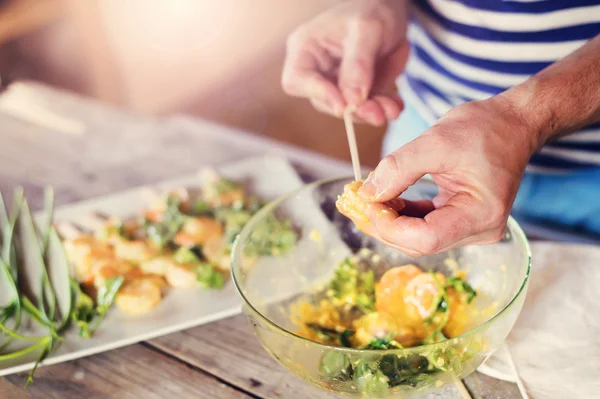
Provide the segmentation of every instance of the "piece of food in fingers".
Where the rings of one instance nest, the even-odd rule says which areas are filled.
[[[365,199],[357,193],[365,181],[353,181],[345,185],[342,194],[337,197],[336,206],[338,211],[353,221],[358,229],[368,234],[372,234],[373,231],[372,224],[366,213],[367,208],[371,202]],[[403,209],[405,205],[404,201],[400,198],[396,198],[383,204],[392,211],[397,212]]]

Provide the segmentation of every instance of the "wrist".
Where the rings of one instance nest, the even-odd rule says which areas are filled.
[[[556,119],[556,115],[548,101],[544,101],[545,94],[541,90],[541,86],[534,76],[524,83],[511,88],[495,97],[504,102],[510,111],[513,119],[523,127],[530,140],[529,144],[533,150],[532,154],[538,150],[556,135],[558,134],[560,130]]]

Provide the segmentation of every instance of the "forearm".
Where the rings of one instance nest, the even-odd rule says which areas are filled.
[[[523,83],[499,95],[509,101],[531,127],[532,134],[536,135],[535,140],[539,147],[557,137],[571,133],[580,128],[600,121],[600,34],[582,47],[568,56],[546,68]]]

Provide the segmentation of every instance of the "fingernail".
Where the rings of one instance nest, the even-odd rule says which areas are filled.
[[[366,93],[365,89],[357,86],[358,87],[354,87],[348,88],[344,90],[344,96],[346,100],[349,104],[357,106],[362,104],[366,98]]]
[[[382,125],[381,121],[378,120],[374,115],[370,114],[368,114],[367,118],[367,122],[368,122],[372,125],[376,126],[380,126]]]
[[[373,172],[371,172],[361,187],[358,192],[361,197],[366,200],[372,202],[375,198],[376,192],[376,188],[373,182]]]

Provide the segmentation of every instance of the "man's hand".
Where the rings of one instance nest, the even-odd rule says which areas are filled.
[[[390,244],[409,255],[415,257],[444,251],[453,248],[470,244],[482,244],[496,242],[501,238],[527,162],[541,143],[539,135],[535,134],[536,127],[528,124],[518,109],[502,96],[487,100],[463,104],[455,108],[421,136],[384,158],[367,180],[359,192],[362,197],[371,202],[365,211],[374,226],[367,233]],[[441,190],[429,205],[422,201],[411,205],[428,213],[422,218],[407,216],[404,210],[399,214],[383,203],[396,198],[425,174],[430,174]]]
[[[600,34],[572,54],[546,68],[523,83],[488,100],[468,103],[456,107],[421,136],[384,158],[359,192],[365,200],[372,202],[365,211],[373,225],[364,229],[367,233],[392,245],[411,256],[430,254],[469,244],[482,244],[496,242],[501,238],[526,165],[533,153],[548,141],[587,125],[600,122]],[[388,201],[398,196],[425,174],[431,174],[440,189],[440,194],[429,204],[422,202],[411,204],[407,202],[400,215]],[[422,218],[408,216],[416,210],[427,214]]]
[[[388,120],[396,119],[403,108],[402,99],[395,93],[385,93],[403,70],[408,57],[409,47],[406,37],[407,13],[406,0],[347,0],[330,9],[296,30],[288,39],[286,56],[282,78],[282,85],[286,93],[294,96],[308,98],[317,110],[340,117],[348,103],[359,106],[354,114],[356,121],[381,126]]]

